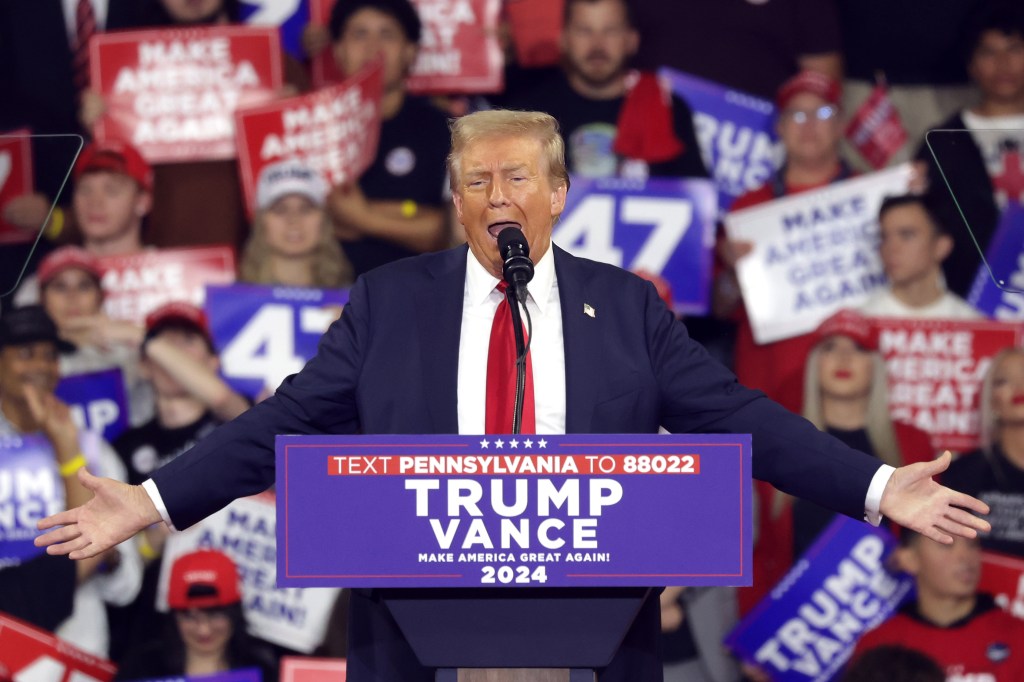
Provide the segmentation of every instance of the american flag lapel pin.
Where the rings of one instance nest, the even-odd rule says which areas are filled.
[[[587,303],[583,303],[583,310],[584,314],[592,318],[596,318],[596,311],[594,307]]]

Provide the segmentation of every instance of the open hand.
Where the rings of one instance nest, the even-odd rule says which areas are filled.
[[[947,451],[940,457],[932,461],[907,465],[896,469],[888,481],[880,503],[880,511],[888,518],[903,526],[943,544],[952,544],[955,536],[974,538],[978,532],[989,532],[990,523],[970,513],[989,514],[989,507],[982,501],[940,485],[932,478],[947,469],[951,461],[951,453]]]
[[[130,485],[111,479],[96,477],[83,468],[78,473],[78,479],[85,488],[92,492],[93,496],[86,504],[44,518],[38,524],[39,530],[50,531],[34,539],[36,546],[47,548],[47,553],[54,555],[67,555],[72,559],[82,559],[96,556],[133,536],[139,531],[161,520],[160,514],[142,487]]]

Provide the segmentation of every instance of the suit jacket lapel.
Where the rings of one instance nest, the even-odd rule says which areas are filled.
[[[561,307],[566,381],[566,433],[585,433],[590,431],[594,406],[599,386],[599,372],[603,362],[599,342],[600,336],[596,328],[596,320],[584,314],[584,303],[600,308],[599,301],[592,301],[587,298],[587,283],[584,273],[573,256],[553,244],[556,273]]]
[[[451,250],[442,258],[431,261],[428,266],[429,277],[425,286],[416,293],[416,318],[424,386],[431,426],[434,433],[458,433],[457,395],[459,351],[466,270],[466,253],[468,246]]]

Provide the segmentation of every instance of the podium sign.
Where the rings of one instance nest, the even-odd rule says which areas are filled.
[[[425,436],[277,436],[278,497],[278,585],[284,587],[343,586],[358,587],[590,587],[678,585],[749,585],[751,581],[751,451],[749,435],[563,435],[479,436],[433,435]]]

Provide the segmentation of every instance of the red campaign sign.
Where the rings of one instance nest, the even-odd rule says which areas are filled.
[[[25,682],[110,682],[117,668],[109,661],[85,652],[47,632],[0,612],[0,680],[15,680]]]
[[[205,286],[209,284],[230,284],[234,282],[236,269],[233,249],[226,245],[200,248],[148,250],[131,256],[110,256],[99,259],[103,274],[101,283],[104,293],[104,310],[112,318],[142,322],[149,312],[160,306],[173,301],[186,301],[201,307],[205,298]]]
[[[276,101],[270,104],[237,112],[236,121],[239,166],[247,207],[255,204],[256,185],[261,171],[265,166],[285,158],[297,158],[322,173],[331,185],[346,184],[359,177],[375,159],[380,131],[380,101],[382,94],[382,68],[378,62],[343,84],[330,86],[306,95]]]
[[[330,45],[328,45],[322,52],[311,59],[311,79],[314,87],[319,88],[345,81],[344,75],[335,63]],[[310,14],[310,24],[322,26],[326,30],[329,26],[331,10],[336,0],[309,0]]]
[[[281,658],[280,671],[280,682],[345,682],[347,675],[347,664],[345,659],[294,657],[286,656]]]
[[[103,96],[106,108],[94,130],[95,137],[101,141],[112,139],[131,142],[150,163],[230,159],[236,156],[233,113],[239,108],[264,104],[275,97],[282,86],[282,56],[276,27],[215,27],[101,33],[90,41],[91,86]]]
[[[524,67],[538,67],[558,65],[561,56],[560,41],[563,20],[564,0],[508,0],[505,10],[512,36],[512,41],[515,49],[517,63]]]
[[[26,232],[4,221],[2,215],[3,209],[9,200],[33,192],[33,171],[30,138],[31,131],[23,128],[0,134],[0,244],[30,241],[37,235],[33,232]]]
[[[982,381],[994,355],[1006,347],[1021,345],[1021,326],[989,321],[916,320],[896,318],[876,318],[880,349],[885,359],[889,380],[889,407],[893,418],[912,424],[930,434],[935,451],[948,450],[964,452],[978,447],[979,423],[978,413]]]
[[[891,157],[904,146],[907,140],[907,133],[903,125],[898,111],[888,94],[888,89],[883,85],[878,85],[872,91],[869,97],[854,114],[846,128],[845,135],[855,149],[876,169],[884,168]]]
[[[410,92],[416,94],[475,93],[500,92],[504,86],[504,59],[497,35],[502,0],[412,0],[418,11],[423,26],[419,52],[407,83]],[[335,64],[330,49],[326,49],[312,60],[312,81],[318,87],[343,81],[343,76]],[[311,23],[327,26],[334,0],[310,0]]]
[[[993,595],[999,606],[1015,617],[1024,619],[1024,559],[984,551],[982,555],[982,571],[978,590]]]

